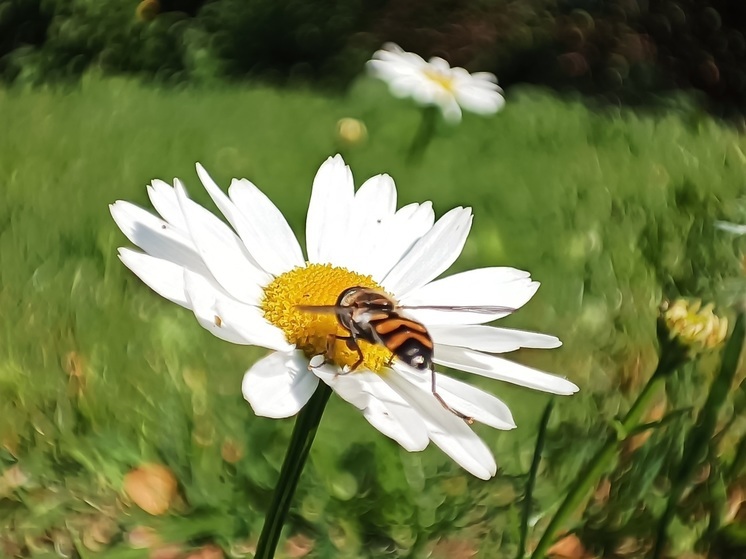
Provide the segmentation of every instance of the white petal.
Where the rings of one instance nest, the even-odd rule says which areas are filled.
[[[348,252],[342,262],[338,261],[338,265],[342,265],[359,273],[368,274],[375,269],[376,255],[387,253],[389,248],[385,243],[388,234],[391,230],[391,221],[394,217],[396,209],[396,189],[393,179],[387,175],[378,175],[365,182],[356,193],[353,203],[352,216],[357,222],[356,228],[350,232],[347,240]]]
[[[533,332],[478,325],[432,325],[427,328],[431,336],[436,343],[453,346],[460,346],[490,353],[502,353],[514,351],[520,348],[540,348],[547,349],[559,347],[561,343],[559,339],[553,336]]]
[[[293,344],[288,343],[282,330],[268,322],[260,309],[254,306],[240,303],[233,300],[219,299],[216,303],[217,314],[223,323],[230,326],[251,344],[283,352],[287,352],[294,348]]]
[[[151,256],[170,261],[199,273],[210,274],[208,270],[192,243],[191,238],[145,210],[128,202],[118,201],[109,208],[115,221],[127,238]]]
[[[242,304],[226,296],[219,287],[210,280],[198,274],[184,270],[183,275],[184,288],[189,306],[193,311],[200,325],[219,338],[232,343],[246,345],[253,345],[252,341],[243,336],[226,321],[222,319],[217,307],[218,300],[223,300],[238,304]]]
[[[417,75],[405,74],[407,75],[396,76],[389,79],[389,88],[392,95],[398,98],[412,98],[417,103],[421,105],[427,105],[432,104],[437,94],[436,87],[434,84]]]
[[[438,72],[446,77],[450,74],[451,68],[447,61],[440,57],[432,57],[428,60],[428,64],[434,68],[436,72]]]
[[[438,103],[446,121],[451,124],[459,124],[462,118],[462,113],[460,105],[454,97],[450,96],[446,97],[444,96]]]
[[[492,267],[472,270],[452,275],[428,284],[399,299],[400,304],[406,306],[429,305],[460,306],[498,306],[510,309],[518,309],[529,301],[539,287],[539,283],[531,281],[529,272],[506,267]],[[465,312],[422,310],[413,310],[406,313],[428,326],[435,324],[478,324],[488,322],[506,316],[510,312],[499,312],[492,314]]]
[[[176,180],[176,193],[193,242],[203,260],[216,280],[235,298],[244,303],[255,304],[262,298],[262,290],[260,286],[268,284],[271,277],[254,265],[241,240],[221,221],[214,215],[188,198],[182,184]]]
[[[243,378],[242,389],[244,397],[250,404],[257,415],[274,418],[285,418],[296,414],[307,402],[314,392],[318,384],[318,378],[307,369],[308,361],[301,350],[287,353],[276,352],[262,359],[249,369]]]
[[[306,241],[309,261],[315,263],[336,263],[340,255],[343,259],[347,250],[346,242],[349,234],[348,225],[353,201],[354,189],[352,173],[339,154],[324,162],[315,176],[308,210],[306,226]]]
[[[572,394],[578,391],[578,387],[567,379],[540,371],[502,358],[468,349],[436,344],[434,352],[434,362],[444,366],[534,389],[546,392],[564,395]]]
[[[249,251],[263,269],[272,274],[278,275],[305,263],[300,246],[293,232],[281,212],[268,197],[247,179],[233,180],[229,189],[230,198],[226,197],[201,165],[197,163],[197,171],[202,182],[210,195],[244,242]]]
[[[489,448],[468,426],[465,421],[443,407],[434,397],[427,387],[427,380],[423,379],[415,384],[407,376],[397,373],[382,376],[383,380],[418,412],[428,428],[430,439],[448,455],[469,472],[482,479],[488,479],[495,475],[497,467]]]
[[[366,66],[370,74],[391,84],[391,81],[402,78],[407,78],[413,80],[415,77],[412,72],[418,71],[408,61],[379,59],[369,61]]]
[[[382,281],[391,270],[412,247],[415,242],[428,232],[432,228],[434,221],[434,214],[430,201],[422,204],[410,204],[401,208],[392,216],[384,222],[379,242],[371,252],[359,271],[370,275],[378,282]]]
[[[383,434],[393,439],[410,452],[423,450],[429,443],[428,432],[424,423],[417,413],[386,384],[381,380],[380,376],[369,371],[363,371],[347,374],[339,374],[339,369],[330,365],[323,365],[312,370],[341,397],[362,411],[366,420]]]
[[[446,403],[463,414],[468,416],[479,422],[501,430],[509,430],[516,427],[510,410],[506,404],[494,396],[476,387],[441,374],[436,373],[436,389]]]
[[[478,72],[471,74],[471,78],[476,82],[484,82],[487,84],[497,84],[497,77],[493,73],[487,72]]]
[[[409,90],[409,94],[415,101],[421,105],[431,105],[433,104],[440,105],[454,99],[451,95],[445,92],[442,87],[431,80],[420,75],[418,75],[413,78],[401,78],[391,82],[392,93],[398,90],[403,90],[406,86]]]
[[[465,109],[478,114],[487,115],[498,112],[505,105],[505,98],[497,91],[491,91],[482,87],[467,86],[457,88],[455,93],[457,102]]]
[[[372,177],[364,182],[355,194],[353,205],[353,213],[363,221],[362,232],[370,238],[374,235],[368,231],[370,227],[375,227],[395,214],[397,195],[395,184],[392,178],[386,173]]]
[[[169,224],[187,234],[187,227],[173,187],[163,181],[156,179],[147,188],[148,194],[152,204],[158,212]]]
[[[472,218],[470,208],[454,208],[438,220],[432,228],[421,238],[414,245],[393,268],[383,281],[383,287],[388,291],[402,298],[412,291],[420,287],[433,279],[450,267],[460,254],[462,250],[471,226]]]
[[[125,248],[119,248],[119,256],[121,261],[147,285],[157,293],[163,297],[186,308],[190,308],[184,289],[184,268],[169,261],[157,258]]]
[[[202,182],[212,199],[234,229],[238,233],[252,257],[263,270],[276,276],[304,263],[298,243],[284,218],[275,205],[252,184],[247,180],[238,181],[234,180],[231,186],[231,195],[242,201],[241,207],[234,203],[233,199],[224,194],[202,166],[198,162],[197,172]]]

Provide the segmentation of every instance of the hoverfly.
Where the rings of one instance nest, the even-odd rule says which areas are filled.
[[[343,290],[334,305],[297,305],[298,310],[316,313],[334,313],[340,326],[348,332],[347,336],[331,336],[337,340],[345,341],[350,349],[357,352],[358,359],[347,372],[352,372],[364,362],[364,356],[357,340],[362,340],[385,347],[392,353],[393,357],[418,370],[431,372],[431,389],[434,396],[443,407],[469,423],[473,423],[473,419],[451,408],[437,392],[435,371],[433,364],[434,343],[425,326],[419,322],[402,314],[408,310],[435,310],[492,314],[514,312],[513,308],[494,306],[399,306],[396,301],[383,292],[366,287],[356,286]]]

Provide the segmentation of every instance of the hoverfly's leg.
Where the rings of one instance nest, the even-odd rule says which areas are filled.
[[[339,340],[345,341],[348,348],[352,350],[357,352],[358,356],[358,360],[349,368],[342,374],[347,374],[355,371],[364,361],[364,355],[358,343],[357,344],[357,339],[354,335],[348,336],[336,336],[336,339]]]
[[[431,368],[431,375],[432,381],[431,385],[432,393],[435,397],[440,403],[443,407],[458,417],[464,420],[467,424],[472,425],[474,422],[474,418],[468,416],[456,410],[447,404],[441,396],[437,393],[436,386],[436,381],[435,370]]]
[[[334,334],[328,334],[326,338],[326,351],[325,356],[329,359],[333,360],[335,351],[334,349],[334,345],[338,339],[341,338]],[[348,374],[344,372],[336,372],[334,379],[341,374]]]
[[[335,334],[328,334],[326,338],[326,351],[325,356],[329,359],[333,359],[334,355],[334,345],[337,338]]]

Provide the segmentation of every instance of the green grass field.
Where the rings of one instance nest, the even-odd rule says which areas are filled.
[[[82,557],[148,557],[148,549],[134,549],[129,533],[137,526],[154,527],[162,541],[193,547],[212,541],[237,557],[256,540],[293,423],[255,417],[239,392],[242,374],[263,352],[221,342],[202,329],[188,312],[162,300],[125,269],[116,256],[116,247],[129,245],[109,215],[108,204],[122,198],[149,207],[144,186],[153,178],[183,178],[192,197],[214,210],[194,173],[194,162],[199,160],[225,189],[232,177],[247,177],[271,196],[301,237],[313,175],[324,158],[341,151],[359,183],[376,173],[389,172],[398,184],[399,204],[432,199],[438,216],[457,204],[475,207],[473,232],[454,271],[485,265],[508,265],[529,270],[543,284],[534,300],[505,323],[560,336],[565,345],[556,351],[522,351],[511,357],[567,376],[582,388],[577,396],[557,398],[535,492],[530,542],[535,541],[567,486],[655,367],[657,306],[663,296],[687,295],[727,305],[740,290],[739,240],[713,228],[714,219],[743,220],[746,139],[690,109],[680,106],[656,117],[615,110],[599,113],[536,91],[509,91],[507,108],[491,120],[467,115],[461,127],[442,127],[419,164],[407,165],[405,155],[420,115],[412,105],[390,98],[381,84],[361,80],[345,97],[329,98],[313,92],[241,87],[214,89],[156,89],[127,81],[89,79],[71,89],[0,90],[0,283],[0,470],[0,553],[50,557],[72,545]],[[519,428],[508,433],[477,427],[496,455],[501,472],[489,483],[471,477],[435,448],[411,455],[373,429],[354,408],[332,397],[294,502],[287,535],[305,534],[315,543],[310,557],[427,557],[515,557],[525,481],[534,450],[537,424],[547,396],[475,377],[474,381],[509,403]],[[680,454],[682,434],[693,422],[693,413],[682,413],[668,428],[658,430],[633,458],[621,454],[608,502],[594,503],[574,522],[594,545],[612,550],[632,532],[643,539],[666,496],[666,473]],[[179,482],[180,499],[167,515],[152,518],[122,497],[123,475],[145,461],[167,464]],[[671,380],[667,388],[669,410],[701,405],[714,359]],[[346,146],[335,137],[336,122],[344,116],[364,120],[370,136],[364,145]],[[683,515],[676,521],[674,555],[694,548],[704,520]],[[727,461],[746,426],[740,419],[731,424],[721,455]],[[110,530],[95,546],[91,534],[103,522]],[[738,415],[744,404],[735,398],[722,419]]]

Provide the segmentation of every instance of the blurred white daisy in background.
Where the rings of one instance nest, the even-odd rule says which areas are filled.
[[[375,52],[371,60],[367,63],[370,74],[388,83],[391,93],[397,97],[414,99],[420,105],[434,105],[439,107],[445,119],[453,124],[461,121],[462,109],[482,115],[494,114],[504,106],[505,101],[494,74],[485,72],[471,74],[465,69],[458,67],[451,68],[447,61],[438,57],[433,57],[427,62],[417,54],[403,51],[397,44],[387,43],[382,49]]]
[[[737,235],[742,235],[746,234],[746,225],[734,223],[726,221],[716,220],[714,223],[715,227],[721,230]]]
[[[339,374],[358,360],[358,354],[340,340],[329,347],[329,339],[345,333],[334,315],[308,313],[297,305],[333,305],[344,288],[359,286],[382,289],[402,305],[500,306],[516,309],[525,304],[539,288],[527,272],[505,267],[481,268],[434,280],[459,257],[471,227],[471,209],[456,207],[435,221],[431,203],[410,204],[397,210],[395,182],[386,174],[370,178],[355,192],[352,174],[339,155],[323,163],[314,180],[306,222],[307,257],[282,214],[258,188],[245,179],[233,181],[226,195],[198,163],[197,174],[230,226],[190,199],[178,178],[172,186],[155,179],[147,190],[159,217],[129,202],[119,201],[111,206],[112,216],[127,238],[145,252],[120,248],[121,261],[161,296],[193,311],[200,324],[220,338],[233,343],[262,346],[274,351],[249,369],[243,380],[243,394],[258,415],[279,418],[295,415],[312,396],[320,380],[361,411],[372,425],[410,451],[423,450],[431,440],[473,475],[486,479],[496,474],[496,463],[489,449],[464,421],[441,405],[431,392],[430,373],[417,372],[394,359],[386,347],[360,342],[364,363],[351,374]],[[434,362],[444,366],[555,394],[573,394],[578,388],[568,380],[492,355],[524,347],[553,348],[561,344],[554,336],[482,325],[508,313],[485,314],[421,310],[408,313],[427,327],[435,344]],[[515,427],[510,410],[499,399],[473,386],[437,373],[438,392],[455,411],[500,430]]]

